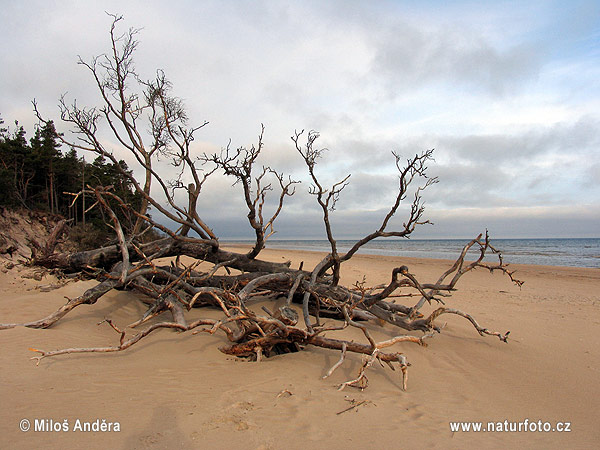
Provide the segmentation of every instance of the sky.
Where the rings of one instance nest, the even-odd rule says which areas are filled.
[[[191,124],[210,123],[196,133],[193,154],[216,153],[229,144],[234,148],[255,145],[262,123],[265,127],[264,149],[258,164],[267,165],[301,182],[276,222],[274,239],[325,238],[321,216],[314,197],[307,193],[311,184],[305,167],[290,138],[296,130],[319,131],[318,147],[327,149],[315,170],[324,186],[352,175],[331,216],[336,238],[359,238],[377,229],[394,200],[399,182],[392,150],[406,159],[433,147],[435,160],[427,168],[440,182],[424,190],[425,217],[435,224],[418,227],[412,238],[472,238],[487,228],[495,238],[600,237],[600,3],[596,1],[259,1],[1,1],[0,34],[0,115],[9,126],[17,119],[31,135],[36,122],[30,102],[35,98],[43,115],[56,121],[58,130],[68,134],[69,127],[59,121],[58,99],[63,95],[82,106],[98,106],[101,102],[89,72],[76,62],[79,55],[86,61],[109,50],[110,19],[106,11],[124,16],[120,29],[141,28],[135,59],[137,75],[150,80],[160,68],[173,83],[173,93],[184,101]],[[221,238],[251,238],[239,185],[217,173],[206,182],[199,203],[199,213]],[[104,129],[101,137],[113,152],[135,165]],[[408,208],[403,205],[389,228],[401,228]],[[174,176],[174,169],[163,161],[156,163],[166,178]],[[274,197],[266,205],[273,208]]]

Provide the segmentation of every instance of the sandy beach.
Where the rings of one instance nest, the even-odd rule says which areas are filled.
[[[49,330],[18,328],[0,331],[0,399],[0,448],[241,448],[248,449],[333,448],[593,448],[600,439],[598,404],[600,391],[600,269],[514,265],[518,277],[526,281],[521,290],[502,274],[478,270],[463,277],[448,305],[472,314],[485,328],[511,333],[507,344],[492,336],[480,337],[470,323],[458,316],[442,316],[440,325],[446,324],[442,333],[429,340],[427,348],[410,343],[396,344],[410,362],[408,390],[403,392],[400,374],[374,364],[369,373],[369,387],[363,391],[349,387],[339,392],[336,386],[356,376],[363,358],[352,354],[328,380],[321,378],[340,357],[337,352],[311,347],[302,352],[278,356],[255,363],[227,356],[217,349],[227,342],[225,336],[158,331],[127,351],[110,354],[68,355],[45,359],[36,367],[30,347],[48,350],[69,347],[114,345],[119,337],[107,324],[95,325],[108,316],[121,327],[137,319],[145,308],[131,292],[111,292],[94,305],[81,305]],[[15,269],[1,274],[0,322],[21,322],[41,318],[90,287],[95,281],[75,282],[45,293],[42,287],[53,282],[48,276],[39,281],[23,279]],[[343,283],[349,285],[366,277],[368,286],[387,282],[392,268],[404,264],[422,281],[434,281],[449,266],[449,261],[358,255],[343,266]],[[571,432],[451,432],[449,422],[507,422],[569,423]],[[323,256],[317,253],[266,249],[260,258],[313,266]],[[77,422],[119,423],[119,432],[87,432],[72,429]],[[374,323],[367,325],[376,339],[389,339],[403,331]],[[34,431],[35,420],[64,424],[68,424],[68,431]],[[191,311],[192,317],[218,317],[220,312],[202,308]],[[359,329],[343,331],[348,338],[363,339]],[[26,432],[19,430],[22,419],[29,420],[32,428]]]

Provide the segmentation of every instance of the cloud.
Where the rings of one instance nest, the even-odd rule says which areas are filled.
[[[196,134],[194,154],[217,151],[231,142],[232,148],[255,145],[262,121],[266,126],[264,152],[259,162],[304,181],[281,218],[280,235],[305,234],[322,229],[318,208],[307,191],[311,182],[290,138],[296,128],[322,132],[317,146],[329,148],[316,170],[325,186],[353,173],[333,219],[341,235],[360,234],[377,226],[377,213],[385,211],[397,190],[397,172],[391,150],[408,157],[430,148],[437,148],[429,172],[442,180],[424,193],[430,213],[440,219],[441,234],[455,235],[472,220],[481,225],[490,219],[509,234],[516,223],[547,223],[556,233],[585,233],[585,205],[593,204],[600,195],[598,163],[600,159],[600,67],[598,60],[597,2],[556,3],[536,2],[500,2],[483,6],[470,2],[428,3],[339,1],[176,2],[107,0],[99,4],[84,2],[13,2],[4,6],[0,55],[0,112],[7,125],[17,119],[32,131],[31,98],[37,98],[43,113],[55,119],[57,98],[65,92],[83,106],[100,103],[89,73],[76,63],[78,53],[86,60],[108,50],[108,10],[124,14],[123,28],[142,27],[135,65],[142,78],[152,77],[157,68],[164,69],[174,86],[173,93],[184,100],[193,124],[211,122]],[[237,186],[215,174],[206,184],[201,203],[204,219],[229,236],[247,233],[246,211]],[[578,226],[557,228],[551,214],[537,215],[536,208],[546,208]],[[489,212],[521,210],[508,221]],[[167,164],[159,166],[168,179],[175,173]],[[123,152],[110,135],[102,136],[118,152]],[[565,204],[575,207],[570,215],[561,215]],[[468,208],[479,208],[477,216],[469,215]],[[122,153],[132,167],[134,160]]]
[[[446,27],[433,30],[420,29],[401,20],[378,31],[373,39],[375,50],[370,76],[383,78],[391,98],[401,95],[406,91],[421,88],[433,83],[451,84],[471,96],[475,92],[498,96],[518,91],[528,83],[535,80],[541,70],[541,62],[536,48],[532,45],[518,44],[505,49],[497,48],[482,35],[462,28]]]
[[[482,208],[478,207],[431,211],[429,216],[436,225],[430,228],[421,228],[414,237],[457,237],[464,238],[474,236],[488,229],[493,238],[550,238],[560,236],[597,237],[597,231],[589,227],[590,223],[600,223],[600,202],[581,205],[563,204],[558,207],[554,206],[529,208],[510,207],[502,208]]]
[[[572,122],[564,122],[546,125],[533,125],[526,130],[515,134],[511,133],[488,135],[447,136],[439,139],[439,145],[462,160],[500,163],[501,164],[519,164],[525,161],[532,161],[550,154],[579,156],[595,150],[600,142],[600,121],[597,117],[587,116]]]
[[[585,186],[599,188],[600,186],[600,162],[595,162],[590,164],[586,171],[585,175],[586,175],[583,181]]]

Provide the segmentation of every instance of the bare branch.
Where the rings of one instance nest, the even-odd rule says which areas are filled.
[[[35,349],[38,364],[43,358],[76,353],[104,353],[124,351],[154,331],[164,328],[195,334],[222,332],[228,341],[220,349],[223,353],[260,361],[274,355],[300,351],[313,346],[340,352],[340,358],[322,378],[329,377],[354,352],[365,358],[356,377],[339,385],[341,389],[350,386],[364,389],[368,383],[367,372],[376,362],[401,371],[403,389],[407,386],[409,362],[403,352],[386,350],[409,342],[425,348],[427,340],[443,329],[434,322],[443,314],[455,314],[468,320],[480,335],[492,335],[506,343],[510,332],[500,333],[481,326],[470,314],[447,305],[462,276],[477,268],[504,273],[516,286],[522,286],[485,233],[467,243],[451,266],[432,282],[419,280],[405,264],[392,270],[389,284],[368,288],[365,279],[349,288],[340,284],[342,265],[368,243],[379,238],[408,238],[420,224],[428,224],[422,194],[438,180],[428,176],[428,165],[433,159],[433,150],[426,150],[405,160],[392,151],[398,179],[395,196],[376,229],[353,244],[348,251],[340,255],[330,219],[350,178],[349,174],[327,187],[317,173],[317,165],[326,149],[317,147],[318,132],[295,132],[291,139],[306,168],[311,184],[309,191],[319,206],[330,251],[311,271],[291,269],[290,263],[276,263],[257,259],[268,239],[275,234],[275,223],[283,210],[286,198],[294,194],[298,182],[260,161],[265,144],[263,124],[256,143],[248,148],[227,146],[217,154],[196,156],[194,144],[195,133],[206,125],[190,126],[183,99],[172,95],[172,85],[161,70],[149,81],[142,81],[135,68],[134,58],[139,30],[118,31],[122,17],[111,15],[110,52],[79,63],[90,73],[102,100],[98,107],[82,107],[61,97],[59,104],[62,119],[74,129],[69,138],[59,135],[59,140],[73,148],[95,153],[112,162],[143,201],[135,208],[108,186],[89,186],[73,196],[75,201],[86,194],[95,198],[92,208],[99,207],[116,237],[111,245],[84,252],[54,253],[59,231],[53,234],[44,248],[39,244],[31,263],[97,279],[98,284],[42,319],[29,322],[0,324],[0,330],[14,327],[49,328],[80,304],[93,304],[113,289],[135,290],[146,311],[128,326],[133,329],[168,312],[171,316],[131,335],[108,318],[103,319],[119,336],[119,345],[46,351]],[[199,197],[207,180],[219,171],[241,186],[248,220],[256,240],[246,255],[220,249],[217,235],[199,215]],[[129,152],[144,177],[139,182],[105,144],[104,128],[113,135],[121,151]],[[159,158],[171,162],[177,173],[173,180],[162,179],[154,164]],[[218,318],[190,320],[189,310],[205,306],[217,308]],[[410,334],[390,333],[386,340],[376,341],[373,326],[407,330]],[[163,231],[166,236],[147,244],[139,239],[143,229]],[[357,341],[330,337],[350,327],[362,330]],[[149,207],[178,225],[172,229],[148,213]],[[130,235],[119,219],[122,214],[136,222]],[[408,211],[400,223],[395,220],[403,203]],[[184,191],[188,195],[182,207],[175,198]],[[31,180],[23,173],[23,198]],[[45,122],[34,100],[34,110],[40,122]],[[468,252],[478,250],[478,254],[469,263]],[[497,263],[489,263],[489,256],[497,256]],[[281,302],[267,308],[265,301]],[[299,325],[299,307],[302,311],[303,325]],[[262,299],[259,310],[255,299]],[[412,303],[401,304],[403,298]]]
[[[235,180],[235,184],[241,184],[243,191],[243,195],[248,211],[247,217],[250,225],[254,230],[256,238],[253,248],[247,253],[247,257],[252,259],[256,258],[265,245],[267,239],[275,233],[273,224],[283,208],[285,197],[292,196],[295,192],[294,185],[298,183],[289,177],[286,182],[283,174],[277,172],[269,167],[263,167],[261,173],[256,177],[253,172],[255,164],[264,146],[263,140],[265,127],[261,123],[261,131],[258,137],[258,142],[256,146],[252,146],[248,149],[244,147],[238,148],[235,152],[231,152],[229,145],[218,154],[204,155],[203,160],[207,162],[211,162],[228,176],[232,176]],[[262,185],[263,181],[269,173],[277,179],[280,189],[278,204],[272,216],[265,222],[263,213],[267,192],[274,190],[270,184]]]

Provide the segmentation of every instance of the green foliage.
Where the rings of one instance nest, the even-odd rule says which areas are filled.
[[[80,223],[72,227],[69,232],[69,240],[74,243],[76,248],[80,251],[90,250],[104,246],[109,242],[111,235],[107,233],[104,228],[100,228],[94,223],[87,222],[86,224]]]
[[[15,206],[19,204],[25,206],[25,202],[28,196],[30,184],[35,173],[33,167],[32,155],[25,139],[25,130],[15,121],[16,130],[11,134],[7,129],[3,129],[2,135],[0,137],[0,175],[2,178],[0,185],[3,189],[0,193],[0,205]]]
[[[109,163],[101,155],[89,164],[79,157],[73,147],[64,153],[60,150],[60,139],[51,120],[42,127],[36,128],[33,137],[27,142],[25,129],[16,122],[14,132],[4,127],[0,117],[0,206],[13,207],[24,207],[61,215],[72,220],[75,238],[86,248],[105,244],[108,239],[114,237],[112,230],[106,225],[103,213],[98,206],[84,214],[84,207],[89,208],[96,200],[92,194],[80,195],[74,203],[75,193],[80,193],[85,186],[112,186],[113,192],[135,209],[139,209],[141,202],[141,195],[136,192],[127,176],[122,171],[132,174],[123,160],[117,164]],[[110,199],[109,203],[119,218],[126,232],[132,229],[136,219],[122,211],[115,199]]]

